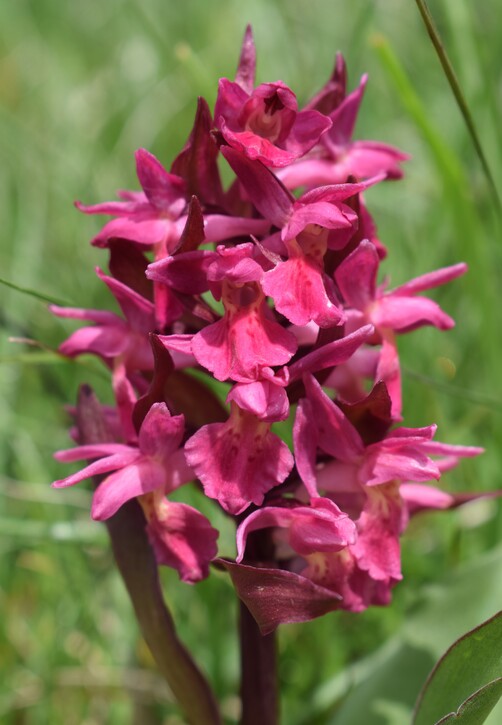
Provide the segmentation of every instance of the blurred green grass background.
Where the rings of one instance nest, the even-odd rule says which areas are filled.
[[[90,203],[113,198],[117,188],[137,188],[132,153],[142,145],[157,155],[168,168],[190,130],[198,94],[214,103],[219,76],[233,76],[245,23],[252,22],[258,49],[259,81],[283,79],[304,101],[328,78],[337,49],[346,55],[352,89],[366,70],[370,78],[356,136],[390,142],[412,154],[403,182],[381,185],[366,196],[391,256],[384,266],[393,283],[464,259],[470,273],[433,296],[458,322],[453,332],[422,330],[399,340],[405,374],[405,417],[407,425],[439,424],[438,440],[485,446],[483,458],[465,462],[443,481],[452,490],[502,489],[500,469],[502,390],[500,383],[501,237],[496,211],[469,136],[413,2],[301,0],[210,1],[113,0],[78,3],[55,0],[4,0],[0,5],[0,277],[77,306],[109,304],[91,270],[106,265],[105,255],[87,244],[102,222],[82,216],[71,206],[75,198]],[[182,722],[139,636],[127,597],[113,565],[104,528],[89,521],[90,492],[83,487],[55,492],[48,485],[63,474],[51,453],[68,445],[65,405],[74,401],[78,385],[87,380],[105,400],[110,396],[98,365],[68,363],[29,346],[8,342],[9,337],[33,338],[54,349],[71,327],[51,317],[44,304],[13,289],[0,286],[0,721],[9,725],[77,725]],[[283,627],[280,638],[284,723],[406,723],[417,686],[433,662],[430,650],[415,651],[405,635],[412,622],[443,646],[500,607],[502,514],[498,503],[484,501],[459,511],[417,519],[404,543],[404,582],[397,588],[392,608],[357,615],[335,614],[305,625]],[[430,0],[430,5],[461,83],[497,183],[502,189],[502,73],[499,60],[502,29],[497,0],[474,5],[467,0]],[[214,683],[230,723],[237,713],[238,658],[233,629],[236,608],[229,583],[217,573],[196,588],[179,585],[173,572],[163,572],[166,594],[183,636]],[[373,674],[396,655],[401,694],[396,697],[371,688]],[[371,683],[362,716],[345,696],[358,679]],[[231,532],[223,532],[221,554],[232,555]],[[338,674],[350,664],[352,674],[345,682]]]

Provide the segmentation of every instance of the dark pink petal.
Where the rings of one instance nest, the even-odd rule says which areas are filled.
[[[142,332],[146,334],[152,330],[155,326],[154,306],[152,302],[130,288],[118,280],[106,275],[97,267],[96,273],[101,280],[106,284],[116,299],[131,328]]]
[[[313,416],[312,405],[308,399],[304,398],[298,402],[293,429],[293,438],[296,466],[298,473],[312,499],[319,496],[317,488],[316,463],[316,453],[318,445],[318,438]]]
[[[239,382],[246,382],[259,378],[261,367],[268,366],[283,365],[289,361],[297,348],[296,340],[292,334],[285,330],[277,323],[266,318],[262,312],[250,305],[232,314],[227,313],[223,319],[206,327],[194,336],[192,342],[192,351],[198,362],[212,372],[218,380],[232,379]]]
[[[205,215],[204,228],[205,238],[207,242],[219,242],[223,240],[245,235],[259,235],[266,234],[270,227],[270,222],[265,219],[253,219],[245,217],[241,217],[212,214]]]
[[[246,93],[251,94],[253,90],[255,81],[256,61],[256,52],[251,25],[248,24],[244,35],[235,81]]]
[[[207,271],[207,276],[210,281],[217,282],[221,282],[225,279],[233,284],[240,285],[249,282],[259,281],[263,275],[263,268],[252,258],[256,247],[251,243],[245,243],[232,247],[226,247],[223,245],[219,245],[216,250],[217,254],[213,256],[212,261]]]
[[[122,239],[127,240],[151,247],[164,242],[170,249],[178,240],[179,235],[172,221],[168,219],[159,219],[151,214],[143,214],[139,217],[135,214],[115,219],[107,223],[91,242],[95,246],[106,247],[110,239]]]
[[[320,111],[325,114],[328,114],[338,107],[346,96],[347,74],[345,61],[342,54],[339,51],[336,55],[334,67],[331,75],[328,81],[322,88],[305,106],[309,109],[313,108]]]
[[[243,558],[248,534],[257,530],[274,527],[287,529],[289,544],[295,552],[303,556],[319,552],[338,551],[349,544],[353,544],[356,538],[356,531],[355,524],[329,499],[314,498],[310,506],[282,507],[267,506],[252,513],[242,522],[238,529],[237,534],[238,564]]]
[[[120,201],[106,202],[94,205],[85,205],[78,201],[75,202],[75,207],[80,211],[87,214],[102,214],[116,216],[127,216],[140,210],[144,212],[149,210],[149,205],[147,197],[141,192],[136,192],[137,196],[132,197],[126,201]],[[135,194],[135,192],[118,192],[124,198],[124,194]]]
[[[218,146],[211,132],[214,126],[208,104],[203,98],[199,97],[195,119],[190,135],[184,147],[175,159],[171,168],[171,172],[182,178],[186,182],[187,196],[196,195],[202,204],[215,205],[221,205],[223,193],[217,162]]]
[[[147,526],[147,532],[155,553],[158,564],[169,566],[177,570],[181,580],[190,583],[195,583],[207,577],[209,572],[209,563],[216,556],[218,532],[200,512],[185,504],[166,501],[162,508],[162,517],[151,517]]]
[[[218,94],[214,111],[214,119],[216,127],[221,129],[222,121],[228,123],[234,128],[238,117],[244,105],[249,98],[249,94],[237,82],[233,82],[225,78],[220,78],[218,85]]]
[[[96,461],[88,465],[78,472],[60,480],[56,481],[51,485],[55,488],[61,488],[66,487],[95,476],[99,476],[109,472],[132,464],[140,455],[137,449],[134,449],[124,446],[124,451],[107,456]],[[79,450],[85,447],[80,447]]]
[[[128,345],[128,331],[123,321],[120,320],[121,325],[111,326],[102,326],[98,325],[91,327],[85,327],[80,329],[75,332],[65,341],[60,345],[59,350],[61,354],[71,357],[87,353],[92,353],[106,359],[112,358],[121,355],[126,349]]]
[[[252,161],[260,162],[267,167],[283,167],[288,165],[296,158],[295,154],[280,148],[269,140],[249,130],[239,131],[233,131],[228,127],[223,118],[220,118],[220,124],[222,133],[229,146],[247,157]]]
[[[455,500],[454,496],[435,487],[423,484],[415,483],[405,483],[400,486],[400,493],[410,516],[415,514],[421,511],[439,509],[448,509],[454,504]]]
[[[390,145],[382,143],[366,141],[354,141],[349,147],[346,153],[340,160],[340,164],[345,170],[345,176],[353,176],[358,179],[363,179],[379,174],[384,174],[387,179],[400,179],[403,174],[399,164],[409,159],[409,155]]]
[[[150,264],[146,272],[148,278],[166,285],[181,293],[190,295],[201,294],[208,290],[207,273],[208,266],[215,257],[214,252],[207,250],[196,250],[171,256]]]
[[[399,492],[399,487],[395,484],[373,488],[367,492],[368,496],[362,513],[357,522],[358,534],[357,540],[351,549],[361,569],[367,572],[372,579],[379,581],[400,580],[401,576],[399,533],[401,532],[402,504]]]
[[[79,446],[71,449],[58,451],[54,454],[54,458],[60,462],[72,462],[96,458],[100,458],[117,454],[126,454],[126,456],[133,450],[136,456],[138,454],[138,450],[126,445],[117,443],[103,443],[99,444],[91,444]]]
[[[359,109],[364,93],[365,88],[367,81],[367,75],[364,75],[361,79],[359,87],[347,96],[341,104],[332,113],[330,117],[332,121],[332,127],[329,134],[329,143],[338,146],[344,146],[348,144],[352,137]]]
[[[394,420],[401,420],[402,404],[402,397],[401,376],[399,360],[395,338],[393,331],[384,331],[382,345],[376,372],[376,379],[384,382],[391,399],[391,415]]]
[[[154,155],[144,149],[140,149],[135,153],[136,163],[137,175],[143,189],[149,201],[155,208],[164,212],[169,212],[171,205],[181,199],[185,205],[186,189],[186,184],[180,177],[173,174],[168,173]]]
[[[142,454],[147,457],[155,457],[157,460],[165,463],[170,456],[180,446],[184,431],[184,415],[172,416],[165,403],[161,402],[157,402],[152,405],[143,422],[139,434],[139,448]]]
[[[423,275],[419,277],[415,278],[393,290],[393,294],[405,295],[409,294],[412,295],[444,284],[464,274],[468,269],[466,263],[460,263],[455,265],[437,270]]]
[[[381,181],[384,177],[380,174],[361,182],[327,184],[308,191],[301,196],[297,203],[306,204],[311,204],[322,201],[333,203],[339,203],[365,191],[372,186]]]
[[[336,271],[335,278],[341,293],[348,305],[360,310],[364,310],[374,301],[376,292],[376,281],[379,263],[379,258],[375,246],[367,240],[363,240],[359,245],[340,265]]]
[[[343,310],[328,296],[325,286],[325,278],[322,271],[317,264],[313,263],[299,251],[298,256],[292,256],[287,260],[278,264],[273,270],[265,273],[262,284],[263,291],[274,300],[276,309],[295,325],[303,326],[313,321],[321,327],[328,327],[341,324],[344,319]]]
[[[420,450],[419,445],[404,445],[393,450],[387,450],[377,444],[369,447],[366,460],[360,472],[360,481],[368,485],[373,486],[394,480],[401,481],[424,482],[440,478],[440,472],[436,463]]]
[[[136,461],[117,470],[102,481],[94,493],[91,512],[92,518],[96,520],[104,520],[110,517],[128,500],[157,489],[163,489],[166,482],[166,472],[163,464],[150,459],[142,457]]]
[[[228,147],[222,147],[222,153],[234,171],[246,190],[251,200],[261,214],[278,228],[282,228],[287,222],[293,207],[294,199],[287,190],[268,168],[258,161],[253,161],[237,151]]]
[[[218,561],[229,572],[238,595],[244,602],[257,622],[263,635],[269,634],[275,630],[279,624],[308,621],[339,608],[340,604],[340,596],[334,592],[315,584],[302,576],[284,570],[250,566],[219,559]]]
[[[191,334],[177,334],[168,336],[158,335],[158,339],[164,346],[167,350],[189,356],[192,356],[192,340],[194,336]],[[190,364],[188,360],[186,364]]]
[[[346,205],[339,205],[324,201],[320,201],[302,205],[297,203],[288,222],[281,232],[281,238],[285,241],[294,238],[310,224],[315,224],[328,229],[347,229],[355,225],[357,221],[357,215]]]
[[[428,298],[401,296],[393,292],[379,299],[373,307],[369,316],[372,323],[379,327],[387,327],[398,332],[407,332],[424,325],[432,325],[442,330],[451,329],[455,324],[453,319],[441,310],[438,304]]]
[[[288,417],[289,411],[289,403],[287,394],[284,388],[279,386],[268,380],[261,380],[256,382],[246,383],[238,383],[232,387],[227,397],[227,403],[232,401],[238,405],[241,409],[251,413],[264,422],[275,422],[284,420]]]
[[[277,436],[269,431],[269,424],[261,422],[248,413],[239,410],[234,404],[231,418],[225,423],[216,423],[204,426],[187,441],[185,448],[187,461],[203,484],[205,493],[208,497],[217,499],[222,507],[231,514],[237,515],[243,511],[252,503],[260,505],[267,492],[284,481],[293,467],[293,457],[286,444]]]
[[[318,432],[319,447],[323,450],[341,461],[351,462],[358,458],[363,452],[364,448],[362,441],[357,431],[337,405],[328,398],[315,378],[310,375],[305,375],[304,380],[307,396],[311,403],[316,427]]]
[[[327,130],[331,128],[331,120],[325,115],[315,110],[307,110],[297,114],[295,121],[285,142],[286,149],[293,154],[295,159],[305,154],[316,145],[320,138]]]
[[[49,305],[49,309],[51,313],[59,317],[71,319],[84,320],[92,321],[101,325],[112,325],[123,324],[123,320],[116,314],[108,311],[89,309],[62,307],[55,305]]]
[[[340,339],[324,345],[302,357],[296,362],[289,366],[290,381],[294,381],[306,373],[314,373],[324,369],[345,363],[364,342],[374,333],[374,329],[372,325],[365,325],[354,332]]]

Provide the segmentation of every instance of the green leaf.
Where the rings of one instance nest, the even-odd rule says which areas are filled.
[[[498,701],[502,693],[502,611],[498,614],[458,639],[447,651],[439,661],[430,675],[418,699],[414,719],[414,725],[429,725],[433,723],[459,722],[463,725],[478,725],[484,721]]]

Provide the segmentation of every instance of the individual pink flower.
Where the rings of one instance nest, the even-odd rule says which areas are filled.
[[[83,445],[66,451],[60,451],[55,454],[56,459],[62,462],[97,459],[78,472],[53,483],[54,488],[67,487],[91,477],[107,474],[94,493],[92,507],[92,517],[97,520],[103,520],[109,518],[128,500],[158,489],[164,493],[169,493],[193,478],[193,474],[186,463],[183,451],[180,447],[184,430],[184,419],[182,415],[172,416],[165,403],[155,403],[146,416],[140,428],[137,446],[109,443]]]
[[[340,265],[336,271],[335,278],[341,293],[347,305],[360,313],[352,317],[352,325],[371,322],[379,334],[382,347],[375,377],[386,381],[393,403],[393,416],[398,420],[401,415],[401,392],[400,369],[395,337],[395,333],[405,333],[425,325],[432,325],[442,330],[447,330],[454,326],[454,321],[432,300],[422,297],[416,297],[418,293],[446,283],[465,273],[467,266],[461,263],[420,276],[389,292],[385,291],[385,285],[377,287],[377,276],[379,264],[379,256],[374,244],[364,239],[358,246]]]
[[[231,403],[231,417],[224,423],[214,423],[201,427],[185,444],[186,460],[202,483],[207,496],[218,500],[221,506],[228,512],[234,515],[238,515],[252,504],[261,505],[266,493],[286,479],[292,469],[294,461],[287,445],[276,435],[270,431],[270,424],[261,420],[254,415],[239,408],[235,403]]]
[[[311,149],[332,123],[327,117],[315,110],[299,111],[295,94],[281,81],[261,84],[254,89],[255,63],[254,47],[251,30],[248,26],[243,44],[243,48],[235,83],[225,79],[220,79],[214,115],[216,125],[229,145],[253,159],[258,159],[268,166],[277,167],[284,167]]]
[[[218,247],[207,269],[207,278],[217,299],[220,295],[226,312],[221,319],[205,327],[195,335],[173,335],[160,338],[168,349],[180,349],[180,345],[191,352],[199,363],[212,372],[216,379],[223,381],[229,379],[244,382],[260,379],[262,368],[286,364],[290,360],[297,348],[295,337],[272,318],[260,284],[263,273],[261,266],[252,258],[253,244],[244,244],[233,248]]]

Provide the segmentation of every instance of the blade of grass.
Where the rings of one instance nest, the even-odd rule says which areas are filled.
[[[416,0],[416,3],[438,57],[467,128],[492,194],[494,202],[498,211],[502,216],[502,205],[495,182],[481,144],[474,121],[454,70],[428,7],[425,0]]]
[[[67,301],[61,300],[59,298],[44,294],[32,289],[21,286],[0,277],[0,284],[24,294],[25,294],[45,303],[49,303],[61,306],[72,306]]]

